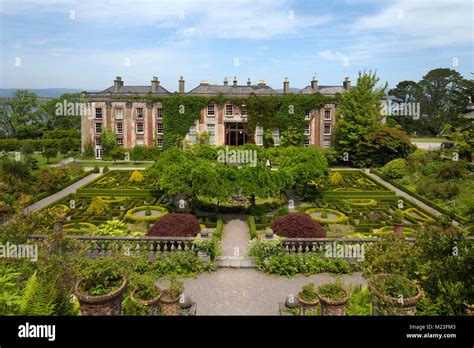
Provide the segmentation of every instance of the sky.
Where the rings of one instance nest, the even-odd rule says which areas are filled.
[[[225,76],[231,81],[235,75],[241,85],[250,77],[253,83],[263,80],[275,89],[282,88],[284,78],[288,77],[291,87],[305,88],[316,73],[319,85],[340,85],[347,75],[355,85],[359,71],[372,70],[392,88],[401,80],[420,80],[430,69],[449,68],[457,70],[466,78],[473,78],[474,68],[474,2],[470,0],[337,0],[333,1],[311,0],[168,0],[161,1],[140,0],[0,0],[0,88],[76,88],[84,90],[103,90],[113,85],[114,76],[121,76],[125,85],[149,85],[153,76],[159,77],[161,85],[171,91],[177,91],[179,76],[184,76],[187,92],[204,80],[221,85]]]

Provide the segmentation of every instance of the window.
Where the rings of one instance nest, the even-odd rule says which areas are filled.
[[[226,116],[232,116],[233,114],[233,105],[226,105]]]
[[[163,109],[161,108],[157,108],[157,118],[163,118]]]
[[[195,144],[197,139],[196,138],[196,126],[194,125],[190,127],[189,134],[189,141],[191,144]]]
[[[256,144],[262,146],[263,144],[263,127],[259,126],[257,126],[256,129]]]
[[[119,108],[120,109],[115,109],[115,118],[118,119],[123,119],[123,109]]]
[[[157,145],[158,147],[162,147],[163,145],[163,139],[162,137],[158,137],[157,140]]]
[[[242,105],[241,110],[241,116],[246,117],[248,115],[247,111],[247,107],[246,105]]]
[[[209,105],[208,108],[207,113],[208,117],[214,117],[215,115],[215,109],[214,105]]]
[[[214,144],[215,140],[215,125],[213,124],[208,124],[207,127],[207,131],[209,135],[209,144]]]
[[[279,145],[280,141],[280,133],[278,128],[275,128],[273,131],[273,142],[275,146]]]
[[[331,135],[331,125],[324,125],[324,127],[323,134],[326,135]]]
[[[123,138],[117,138],[117,145],[122,147],[123,145]]]
[[[305,120],[310,120],[310,113],[309,112],[305,112]]]
[[[326,147],[330,147],[331,145],[331,141],[329,140],[324,140],[323,142],[323,146]]]
[[[304,141],[304,146],[307,147],[310,145],[309,137],[306,137]]]
[[[137,118],[143,118],[143,108],[138,108],[136,109],[137,111]]]
[[[144,124],[142,123],[137,123],[136,126],[136,133],[139,134],[143,134],[144,132]]]
[[[331,118],[331,110],[329,109],[325,109],[324,114],[324,119],[326,120],[330,120]]]
[[[101,146],[101,143],[100,138],[96,138],[95,141],[95,145],[97,146]]]
[[[96,134],[100,134],[102,131],[102,123],[95,123],[95,132]]]
[[[163,134],[163,123],[157,123],[157,134]]]
[[[123,123],[121,122],[117,123],[116,124],[116,133],[119,134],[123,134]]]
[[[102,119],[102,108],[96,108],[95,111],[95,118],[98,119]]]
[[[305,125],[304,131],[304,135],[309,136],[310,134],[310,128],[308,123],[307,125]]]

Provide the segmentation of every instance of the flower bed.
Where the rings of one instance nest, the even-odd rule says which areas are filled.
[[[127,211],[125,215],[125,219],[130,222],[145,221],[155,221],[159,219],[168,214],[168,210],[166,208],[159,206],[138,206]],[[152,215],[147,216],[146,213],[147,209],[149,209]]]
[[[311,218],[315,221],[319,223],[343,223],[347,221],[348,220],[347,216],[343,214],[343,213],[336,210],[324,208],[314,208],[312,209],[306,210],[306,214],[310,215]],[[327,218],[323,218],[321,215],[325,213],[329,214]]]

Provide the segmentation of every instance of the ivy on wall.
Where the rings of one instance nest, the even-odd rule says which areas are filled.
[[[245,98],[226,97],[222,95],[209,97],[182,95],[175,92],[172,96],[158,97],[150,94],[146,96],[125,96],[116,98],[129,102],[138,101],[145,101],[150,104],[159,102],[163,105],[164,148],[178,146],[189,131],[190,127],[200,118],[201,110],[211,104],[223,105],[228,102],[238,106],[247,105],[248,139],[253,142],[256,126],[262,126],[265,130],[279,128],[281,132],[291,128],[303,133],[306,122],[305,113],[322,108],[324,104],[336,103],[338,98],[324,96],[318,93],[309,95],[293,94],[273,96],[261,96],[251,95]]]

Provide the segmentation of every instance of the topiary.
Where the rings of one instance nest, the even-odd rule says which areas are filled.
[[[330,176],[330,181],[332,185],[338,185],[343,182],[343,178],[341,173],[339,172],[335,172],[334,174]]]
[[[92,171],[94,173],[100,173],[100,167],[99,169],[98,165],[95,165]]]
[[[94,197],[94,198],[90,205],[87,209],[85,213],[87,215],[91,215],[102,216],[106,214],[107,212],[107,203],[104,201],[99,197]]]
[[[398,158],[391,161],[386,164],[382,169],[385,175],[392,179],[398,179],[404,177],[407,173],[408,175],[408,167],[407,162],[406,160],[402,158]]]
[[[109,170],[108,166],[105,166],[102,171],[103,173],[107,173]]]
[[[143,175],[137,170],[135,170],[131,175],[129,179],[129,182],[138,183],[143,181],[144,179]]]
[[[194,215],[188,214],[167,214],[157,221],[149,230],[147,234],[149,236],[177,237],[195,237],[200,231],[200,224],[198,219]]]
[[[314,221],[311,217],[304,213],[294,213],[275,219],[270,225],[275,234],[282,237],[295,238],[326,238],[326,231],[318,223]]]

